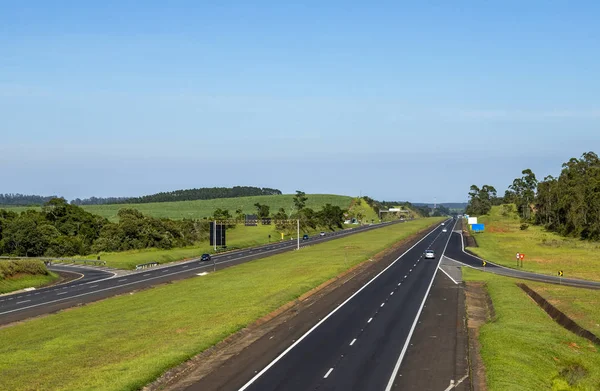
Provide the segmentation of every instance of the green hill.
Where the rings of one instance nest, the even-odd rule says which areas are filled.
[[[176,219],[191,218],[197,219],[210,216],[217,208],[226,209],[233,215],[239,207],[245,214],[253,214],[257,211],[253,204],[259,203],[269,205],[272,214],[283,208],[289,213],[294,205],[292,200],[295,195],[285,194],[284,195],[258,196],[204,200],[153,203],[133,204],[91,205],[82,206],[86,211],[103,216],[112,221],[117,221],[117,213],[120,208],[134,208],[145,214],[155,217]],[[350,205],[352,198],[348,196],[321,194],[308,194],[308,199],[306,207],[319,210],[327,203],[346,209]]]

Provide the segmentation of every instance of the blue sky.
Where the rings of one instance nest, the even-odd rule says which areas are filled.
[[[539,175],[558,174],[562,163],[600,146],[600,28],[597,19],[600,7],[596,2],[535,1],[469,2],[329,2],[227,1],[106,1],[100,2],[56,1],[0,2],[0,193],[59,194],[68,198],[98,196],[132,196],[183,188],[242,185],[274,187],[288,193],[298,189],[311,193],[367,194],[378,199],[420,201],[465,201],[470,184],[493,184],[501,193],[525,167]]]

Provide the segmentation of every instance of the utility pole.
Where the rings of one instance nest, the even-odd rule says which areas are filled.
[[[215,253],[217,249],[217,236],[216,234],[217,230],[216,228],[217,222],[215,219],[213,226],[213,235],[214,245],[214,249]]]
[[[299,219],[297,219],[297,250],[301,249],[300,248],[300,238],[299,233],[300,235],[299,228]]]

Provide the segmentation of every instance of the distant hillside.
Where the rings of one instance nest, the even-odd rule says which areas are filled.
[[[111,197],[105,198],[97,197],[93,197],[86,199],[76,199],[71,201],[71,204],[80,205],[130,204],[135,204],[165,202],[204,200],[253,196],[276,195],[282,195],[281,191],[277,189],[246,186],[235,186],[231,188],[220,187],[187,189],[177,190],[169,192],[164,192],[138,197]]]
[[[466,203],[455,203],[449,202],[451,203],[437,203],[438,207],[440,205],[452,210],[459,209],[464,210],[468,204]],[[413,203],[413,205],[418,206],[427,206],[432,208],[435,205],[432,203]]]
[[[270,206],[270,213],[275,213],[282,207],[289,213],[294,205],[292,200],[295,195],[285,194],[283,195],[271,195],[205,200],[128,204],[94,205],[88,205],[82,206],[85,210],[102,216],[112,221],[117,221],[117,211],[122,208],[133,208],[153,217],[179,219],[188,218],[199,219],[211,216],[216,209],[226,209],[234,216],[237,209],[241,209],[244,214],[256,214],[256,208],[254,204],[258,203]],[[327,203],[347,210],[353,197],[337,195],[317,194],[307,194],[308,200],[305,206],[318,211]]]
[[[34,195],[12,194],[0,194],[0,206],[22,206],[37,205],[41,205],[47,202],[51,199],[57,196],[44,196]]]

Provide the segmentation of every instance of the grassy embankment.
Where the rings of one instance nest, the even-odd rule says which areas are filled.
[[[521,223],[518,217],[514,214],[506,216],[502,214],[502,207],[498,206],[492,208],[489,215],[479,217],[479,222],[486,225],[485,232],[473,234],[477,241],[478,247],[468,249],[485,259],[506,266],[516,268],[515,256],[517,252],[524,253],[523,270],[552,275],[556,275],[559,270],[563,270],[565,277],[577,278],[591,280],[600,280],[600,243],[584,241],[574,238],[566,238],[554,233],[546,231],[542,227],[530,225],[525,231],[520,229]]]
[[[467,281],[484,281],[493,302],[496,318],[480,328],[481,355],[486,369],[487,384],[490,391],[519,390],[600,390],[600,355],[597,346],[585,339],[577,336],[556,323],[530,298],[516,284],[519,280],[481,272],[468,268],[463,268],[463,278]],[[600,292],[525,281],[521,281],[530,286],[558,308],[570,316],[581,310],[582,316],[577,320],[582,326],[594,331],[592,323],[600,321]]]
[[[194,257],[198,257],[203,253],[214,253],[213,248],[209,243],[205,242],[199,245],[182,248],[176,248],[168,250],[152,249],[148,249],[99,254],[102,260],[107,261],[107,266],[116,268],[129,269],[135,268],[135,265],[152,262],[166,263]],[[281,240],[281,234],[276,229],[274,225],[268,226],[259,225],[254,227],[250,227],[239,225],[233,229],[227,230],[227,244],[229,248],[241,248],[267,244],[270,242],[277,242]],[[84,258],[95,259],[98,254],[93,254]],[[285,235],[283,240],[291,240],[291,236]],[[317,232],[309,232],[313,235]],[[294,233],[293,238],[297,238]]]
[[[269,205],[271,213],[275,213],[282,207],[289,213],[293,207],[293,195],[289,194],[270,196],[258,196],[204,200],[134,204],[86,205],[81,207],[87,211],[104,217],[114,222],[118,221],[117,212],[123,208],[134,208],[146,215],[158,218],[182,219],[186,218],[199,219],[210,216],[217,208],[226,209],[234,216],[236,209],[241,208],[245,214],[256,214],[256,203]],[[305,206],[318,211],[327,203],[347,209],[353,198],[348,196],[321,194],[307,194],[308,200]],[[29,209],[40,209],[36,207],[9,207],[13,211],[18,212]]]
[[[102,301],[69,311],[30,321],[0,330],[0,374],[0,389],[21,390],[80,390],[84,389],[127,390],[138,389],[159,376],[166,370],[197,354],[265,315],[347,269],[366,260],[395,243],[434,223],[438,223],[442,219],[421,219],[312,246],[304,249],[243,264],[201,277],[180,281],[141,292]]]
[[[6,293],[26,288],[43,286],[55,281],[60,277],[56,274],[48,271],[46,267],[42,261],[30,260],[2,260],[0,263],[0,294]]]

